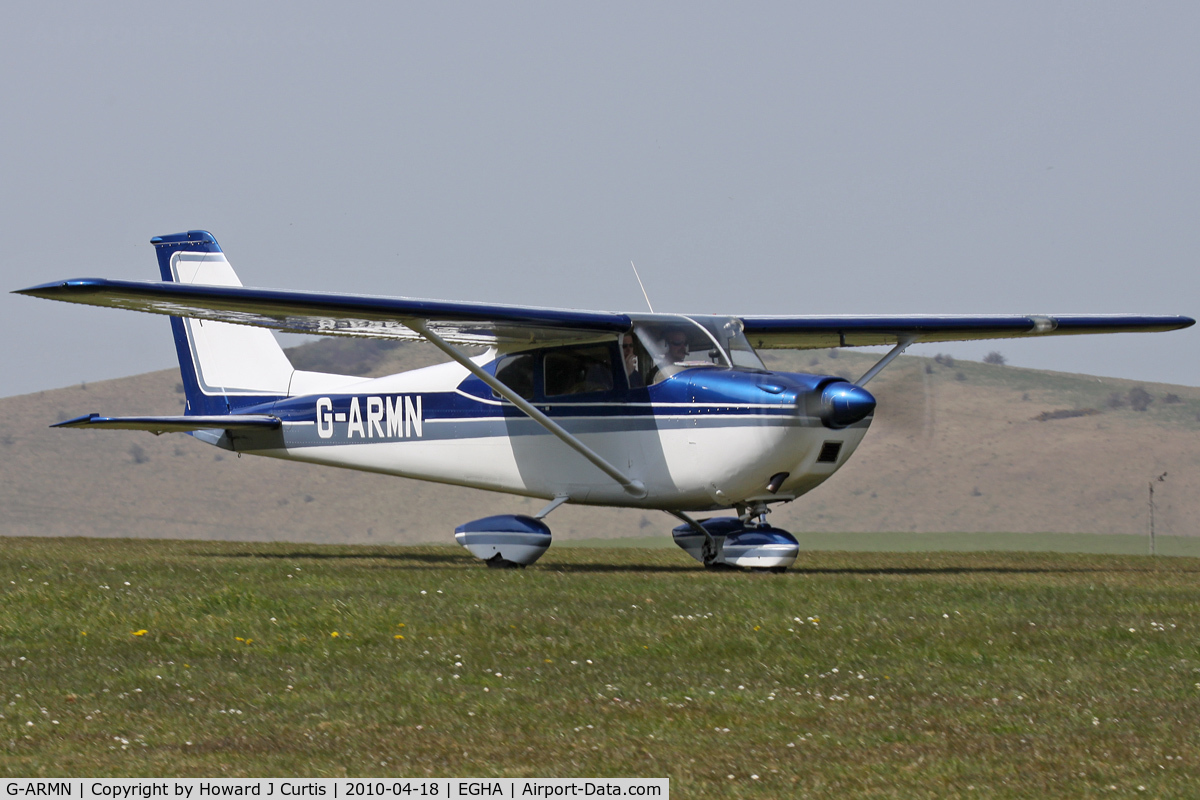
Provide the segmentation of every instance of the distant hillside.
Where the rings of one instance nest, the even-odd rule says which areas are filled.
[[[1148,480],[1166,471],[1167,480],[1156,485],[1158,531],[1163,535],[1194,536],[1200,511],[1200,389],[928,358],[901,357],[869,386],[880,402],[873,426],[853,459],[821,488],[771,514],[774,524],[797,531],[1042,532],[1144,533]],[[92,411],[120,414],[179,412],[183,399],[177,370],[170,370],[0,400],[0,533],[12,535],[106,536],[320,542],[448,542],[457,523],[495,513],[533,513],[541,501],[362,473],[235,455],[203,445],[188,436],[47,429],[48,424]],[[337,339],[311,343],[289,351],[297,367],[380,375],[441,361],[440,354],[428,345]],[[675,522],[663,513],[565,507],[548,518],[556,536],[565,539],[666,535]],[[859,377],[877,357],[871,354],[820,351],[766,356],[774,368]]]

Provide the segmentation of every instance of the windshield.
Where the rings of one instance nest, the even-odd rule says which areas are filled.
[[[705,328],[719,343],[735,367],[765,371],[765,366],[744,334],[744,326],[741,320],[735,317],[723,317],[694,315],[690,318]]]
[[[655,384],[684,369],[699,367],[737,367],[763,370],[763,365],[743,334],[740,319],[720,317],[680,317],[673,319],[658,319],[639,321],[635,324],[632,361],[626,352],[627,372],[632,376],[635,371],[643,385]]]

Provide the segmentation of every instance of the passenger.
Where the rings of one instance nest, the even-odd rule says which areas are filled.
[[[638,358],[634,348],[633,334],[626,333],[622,339],[622,355],[629,388],[642,388],[645,384],[639,369]]]

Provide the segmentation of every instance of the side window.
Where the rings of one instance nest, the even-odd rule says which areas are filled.
[[[607,343],[580,347],[561,348],[546,353],[543,365],[546,397],[609,391],[613,389],[613,366],[611,349]]]
[[[503,357],[497,364],[495,375],[497,379],[511,388],[520,396],[528,400],[534,400],[534,372],[536,364],[536,355],[532,353],[522,353]]]

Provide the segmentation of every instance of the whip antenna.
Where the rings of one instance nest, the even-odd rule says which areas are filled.
[[[630,262],[638,282],[651,313],[654,313],[652,305],[649,299],[639,274],[633,261]]]

